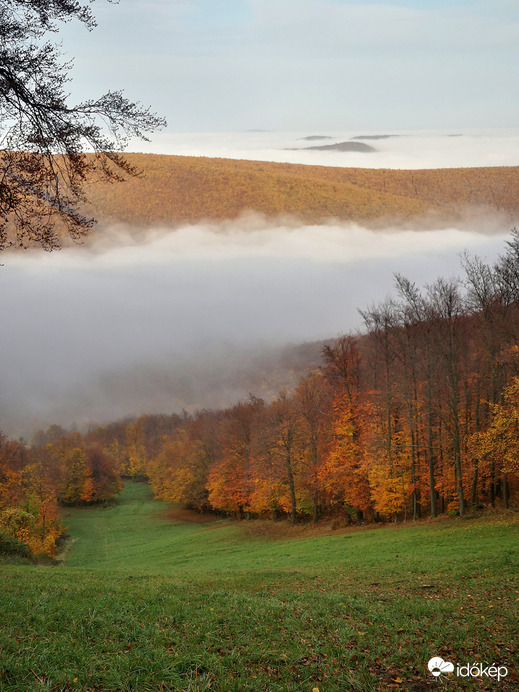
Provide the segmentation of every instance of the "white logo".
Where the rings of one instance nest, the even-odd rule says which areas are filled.
[[[429,660],[428,664],[428,668],[432,675],[436,677],[440,676],[442,674],[450,673],[454,672],[454,663],[444,661],[441,657],[434,657]]]
[[[438,677],[443,674],[453,673],[455,671],[456,676],[461,677],[480,677],[497,678],[498,681],[507,676],[509,671],[506,666],[500,666],[495,664],[489,665],[477,663],[462,665],[456,665],[456,671],[453,663],[445,661],[440,657],[437,656],[430,659],[428,663],[428,669],[433,676]]]

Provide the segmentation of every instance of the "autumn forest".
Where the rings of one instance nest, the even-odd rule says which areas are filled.
[[[293,391],[282,391],[270,402],[251,396],[226,409],[156,415],[93,426],[88,432],[66,431],[56,425],[35,434],[30,444],[2,437],[0,455],[0,529],[6,537],[22,542],[36,554],[54,555],[62,529],[59,506],[107,504],[119,493],[125,478],[148,479],[156,497],[197,512],[245,518],[288,519],[291,523],[330,520],[337,525],[365,522],[397,522],[442,514],[461,515],[488,507],[508,507],[518,500],[519,478],[517,431],[519,410],[519,233],[515,230],[497,262],[491,266],[478,258],[465,255],[461,279],[440,279],[422,290],[402,276],[396,276],[392,299],[360,310],[366,326],[362,334],[342,336],[323,348],[322,365],[308,373]]]

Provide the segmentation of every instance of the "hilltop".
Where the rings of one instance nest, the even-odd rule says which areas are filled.
[[[127,180],[124,184],[90,183],[85,191],[90,202],[87,210],[102,223],[123,223],[132,226],[144,227],[236,218],[249,209],[271,217],[288,214],[310,224],[332,219],[376,224],[381,222],[411,220],[425,217],[436,223],[447,223],[466,215],[468,208],[493,213],[498,212],[513,221],[519,215],[519,167],[407,170],[344,168],[170,155],[127,154],[128,161],[143,172],[144,176]]]

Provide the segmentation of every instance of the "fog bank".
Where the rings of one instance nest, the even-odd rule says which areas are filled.
[[[519,128],[510,129],[450,130],[382,130],[378,131],[366,130],[284,132],[160,133],[153,135],[150,142],[132,141],[129,150],[137,152],[269,161],[315,165],[347,167],[401,169],[415,169],[502,166],[519,166]],[[309,137],[326,137],[321,144],[329,145],[348,142],[365,142],[376,150],[368,152],[327,150],[323,151],[306,149],[314,143]]]
[[[509,229],[486,223],[482,233],[459,228],[423,231],[388,229],[376,232],[354,224],[299,226],[288,223],[273,225],[258,216],[232,222],[194,225],[175,229],[151,229],[136,239],[121,228],[106,229],[91,246],[76,247],[53,253],[31,252],[5,254],[0,268],[2,340],[0,411],[0,428],[10,435],[30,435],[36,428],[54,423],[83,425],[146,412],[168,412],[194,407],[227,405],[251,392],[267,396],[279,386],[290,383],[279,367],[279,349],[285,344],[330,338],[362,326],[357,310],[386,297],[392,290],[394,272],[401,272],[422,286],[438,276],[459,273],[459,253],[466,249],[492,260],[502,251]]]

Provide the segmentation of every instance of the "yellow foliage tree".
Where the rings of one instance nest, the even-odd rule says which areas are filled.
[[[497,471],[501,473],[502,494],[503,506],[508,507],[508,485],[511,478],[517,480],[519,476],[519,377],[515,377],[512,382],[505,390],[503,398],[503,403],[492,405],[492,418],[491,423],[487,431],[471,436],[471,447],[474,453],[484,462],[492,461]]]
[[[153,490],[156,496],[167,502],[179,504],[187,508],[199,510],[206,509],[208,505],[206,488],[208,461],[204,446],[200,440],[193,440],[185,430],[178,430],[174,439],[166,438],[161,451],[155,459],[148,462],[146,469]]]

